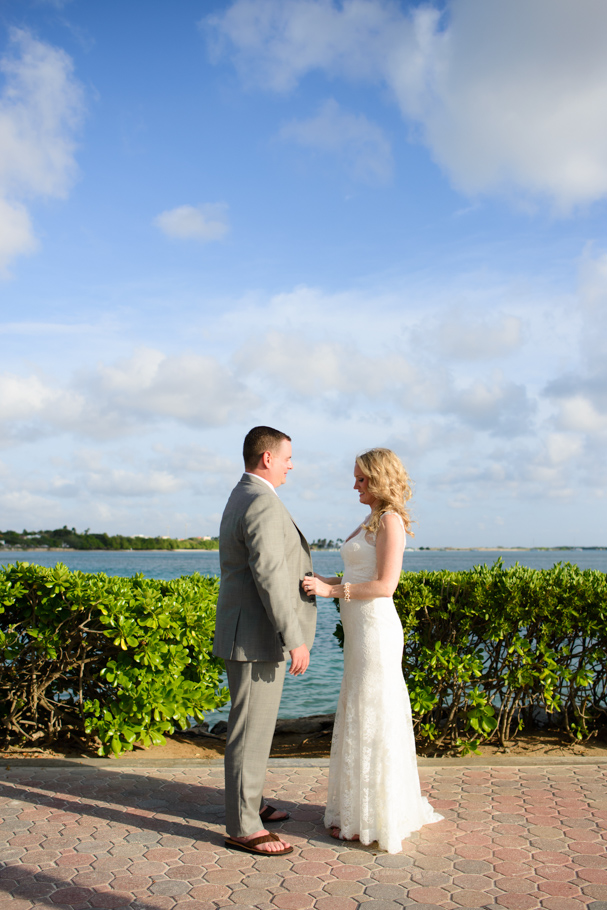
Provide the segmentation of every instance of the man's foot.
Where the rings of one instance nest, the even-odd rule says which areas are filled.
[[[341,829],[336,826],[331,826],[330,831],[330,836],[336,839],[351,841],[359,841],[359,835],[355,835],[350,838],[341,838]]]
[[[230,837],[225,840],[226,846],[239,848],[253,853],[262,854],[283,854],[292,852],[292,846],[277,835],[270,834],[267,830],[263,829],[253,834],[245,837]],[[268,840],[259,841],[267,836]]]
[[[268,823],[281,822],[287,820],[290,816],[287,811],[278,809],[266,803],[260,812],[260,818],[263,823]]]

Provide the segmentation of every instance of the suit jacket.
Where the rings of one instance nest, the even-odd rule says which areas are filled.
[[[286,652],[305,643],[310,649],[314,639],[316,621],[316,600],[303,592],[302,580],[307,572],[312,572],[312,562],[307,542],[276,493],[263,480],[246,472],[231,494],[222,517],[219,540],[221,576],[213,653],[221,658],[242,661],[283,661]]]

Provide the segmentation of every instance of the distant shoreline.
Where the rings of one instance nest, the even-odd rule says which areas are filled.
[[[493,547],[482,547],[433,547],[409,548],[410,552],[442,551],[443,552],[569,552],[592,551],[600,551],[607,550],[607,546],[566,546],[544,547],[505,547],[501,546]]]
[[[407,553],[440,552],[502,552],[506,553],[517,552],[570,552],[603,551],[607,550],[607,546],[587,546],[579,547],[571,546],[549,547],[479,547],[425,547],[419,548],[409,547],[405,549],[405,557]],[[89,549],[46,547],[6,547],[0,547],[0,552],[25,552],[30,553],[47,552],[70,553],[181,553],[218,553],[220,548],[201,548],[117,549],[109,548]],[[328,549],[312,548],[312,553],[324,553],[339,552],[339,549]]]
[[[117,548],[95,548],[85,549],[62,547],[64,548],[50,547],[0,547],[0,553],[5,552],[24,552],[28,553],[41,552],[76,553],[187,553],[219,553],[219,548],[160,548],[156,549],[148,548],[135,549]]]

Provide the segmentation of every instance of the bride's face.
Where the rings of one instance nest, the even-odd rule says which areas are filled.
[[[369,479],[362,473],[357,462],[355,462],[354,471],[354,477],[355,481],[354,485],[354,489],[358,491],[359,495],[359,500],[361,503],[373,508],[377,501],[373,495],[368,492]]]

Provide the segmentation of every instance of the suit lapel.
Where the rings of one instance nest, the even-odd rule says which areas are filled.
[[[308,555],[311,555],[308,543],[305,537],[299,528],[286,507],[276,492],[272,493],[272,491],[264,481],[260,479],[256,479],[256,476],[245,472],[242,476],[240,482],[246,485],[252,484],[259,493],[267,492],[277,497],[282,507],[298,533],[301,541]]]
[[[286,513],[299,535],[301,542],[309,556],[310,554],[309,546],[305,537],[299,528],[286,507],[281,500],[281,504]]]

